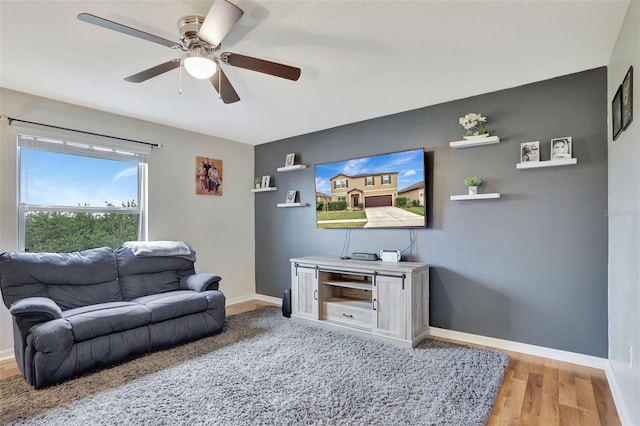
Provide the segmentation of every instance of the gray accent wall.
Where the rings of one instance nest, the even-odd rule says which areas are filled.
[[[255,146],[255,176],[270,175],[278,191],[255,194],[256,292],[281,298],[283,290],[290,287],[289,258],[310,255],[340,256],[350,235],[347,251],[377,252],[381,249],[408,249],[413,238],[414,248],[403,253],[406,259],[430,264],[430,322],[432,326],[600,357],[607,357],[607,71],[604,67],[562,77],[348,125]],[[315,218],[314,164],[421,147],[425,149],[428,169],[429,228],[415,230],[365,229],[344,230],[316,229]],[[551,138],[572,136],[574,157],[578,159],[577,165],[523,170],[517,170],[521,142],[540,141],[541,160],[549,160]],[[463,139],[457,119],[468,112],[481,113],[489,118],[489,130],[500,137],[500,144],[452,150],[448,142]],[[451,201],[449,196],[466,193],[463,178],[476,175],[483,178],[482,193],[501,192],[502,198],[493,200]],[[290,188],[299,191],[300,201],[311,205],[303,208],[277,208]],[[287,153],[295,153],[297,162],[310,167],[296,172],[278,173]]]

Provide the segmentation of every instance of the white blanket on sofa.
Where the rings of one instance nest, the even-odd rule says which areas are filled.
[[[185,258],[195,262],[196,259],[195,254],[196,254],[192,247],[188,242],[180,241],[130,241],[123,243],[123,246],[129,248],[134,255],[141,257],[164,256],[177,256]]]

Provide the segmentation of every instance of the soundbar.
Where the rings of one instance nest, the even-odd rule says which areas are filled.
[[[378,260],[378,256],[374,253],[353,252],[351,255],[351,259],[355,260],[359,260],[374,261]]]

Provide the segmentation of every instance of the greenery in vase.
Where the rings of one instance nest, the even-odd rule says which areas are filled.
[[[488,119],[480,114],[474,113],[469,113],[464,116],[459,118],[459,125],[465,129],[465,133],[464,136],[477,136],[482,135],[487,133],[487,128],[486,130],[485,124]]]
[[[480,178],[476,176],[472,176],[474,177],[469,177],[464,180],[465,185],[470,186],[480,186],[483,182],[484,181]]]
[[[257,185],[261,185],[262,179],[261,177],[257,177],[255,178],[254,179],[254,183]]]

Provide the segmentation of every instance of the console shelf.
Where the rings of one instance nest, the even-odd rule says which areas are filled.
[[[464,200],[468,200],[491,199],[497,199],[501,198],[501,194],[499,193],[484,193],[486,194],[464,195],[454,195],[450,196],[450,200],[459,201]]]
[[[569,165],[573,165],[577,164],[577,158],[570,158],[568,159],[563,159],[544,161],[536,161],[521,163],[517,163],[516,166],[517,169],[542,168],[547,167],[552,167]]]
[[[344,280],[326,280],[322,282],[324,284],[339,287],[359,289],[362,290],[372,290],[372,283],[368,281]]]
[[[489,136],[484,138],[464,140],[451,142],[448,145],[452,148],[462,148],[478,146],[493,144],[496,144],[500,142],[499,136]]]

